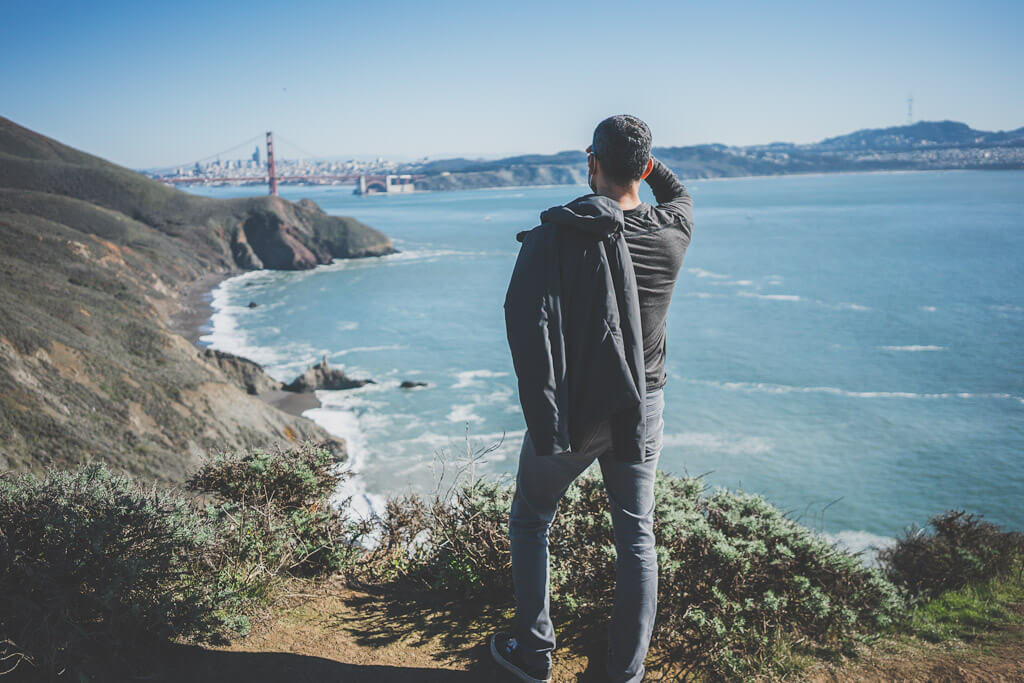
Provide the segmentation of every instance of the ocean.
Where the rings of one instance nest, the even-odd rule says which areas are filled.
[[[687,183],[695,201],[695,231],[668,317],[665,437],[660,466],[665,472],[703,476],[707,484],[758,493],[797,519],[855,550],[886,544],[903,530],[947,509],[963,508],[1016,530],[1024,525],[1024,172],[955,171],[702,180]],[[389,235],[401,253],[386,257],[345,261],[303,272],[252,272],[224,281],[213,293],[214,314],[200,342],[262,362],[273,377],[287,381],[324,356],[353,376],[377,381],[358,390],[317,392],[323,405],[305,415],[348,441],[356,477],[347,492],[364,507],[378,506],[385,495],[433,490],[442,470],[449,472],[471,452],[482,453],[476,473],[513,478],[524,427],[504,331],[502,302],[518,249],[514,234],[537,224],[539,211],[587,192],[585,187],[520,188],[356,197],[349,187],[286,187],[280,193],[289,199],[311,198],[329,213],[353,216]],[[203,195],[223,197],[260,193],[252,188],[196,188]],[[424,389],[399,389],[403,380],[426,382]]]

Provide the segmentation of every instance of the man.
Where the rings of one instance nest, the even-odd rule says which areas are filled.
[[[657,564],[653,526],[655,471],[662,444],[667,310],[693,229],[691,197],[669,168],[651,156],[651,132],[636,116],[619,115],[600,122],[588,151],[588,180],[593,193],[541,214],[542,225],[519,236],[523,244],[505,301],[506,323],[527,429],[520,456],[510,522],[512,566],[517,612],[510,632],[492,635],[489,646],[495,661],[521,681],[549,681],[555,637],[549,614],[547,534],[559,501],[573,480],[596,459],[600,464],[612,514],[617,554],[615,600],[610,622],[607,668],[610,681],[641,681],[657,607]],[[639,200],[639,186],[645,178],[658,202],[656,207]]]

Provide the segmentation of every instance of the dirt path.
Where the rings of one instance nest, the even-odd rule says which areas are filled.
[[[426,605],[421,594],[405,597],[332,586],[288,609],[273,623],[231,646],[219,649],[177,646],[160,669],[166,672],[166,680],[227,683],[315,682],[390,683],[509,680],[491,663],[485,640],[493,629],[508,623],[508,608],[473,609],[459,601],[439,599]],[[882,643],[853,662],[817,665],[797,679],[817,683],[839,681],[938,681],[963,682],[1024,681],[1024,629],[1017,627],[1011,632],[996,634],[984,643],[937,646],[906,640]],[[553,678],[559,683],[599,681],[603,660],[601,630],[572,634],[563,629]],[[652,680],[673,680],[673,676],[651,676]]]

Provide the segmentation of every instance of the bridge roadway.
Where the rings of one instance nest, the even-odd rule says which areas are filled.
[[[331,182],[360,185],[360,178],[365,178],[367,188],[386,189],[386,178],[400,178],[415,182],[416,179],[426,177],[421,174],[347,174],[340,175],[326,174],[277,176],[277,183],[282,184],[307,183],[320,184]],[[261,184],[269,182],[268,176],[159,176],[153,178],[168,185],[189,185],[222,183]]]

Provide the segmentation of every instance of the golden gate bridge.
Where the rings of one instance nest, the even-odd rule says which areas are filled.
[[[235,175],[229,174],[230,166],[226,167],[219,163],[220,157],[259,140],[261,136],[255,136],[226,150],[178,167],[176,173],[151,174],[154,179],[172,186],[204,184],[267,184],[270,196],[278,196],[278,184],[354,184],[356,194],[409,192],[414,190],[415,179],[423,175],[356,171],[342,172],[289,173],[279,174],[275,157],[273,131],[267,131],[265,137],[266,161],[263,174]],[[213,173],[201,171],[201,164],[215,158],[219,160]],[[303,153],[309,158],[313,157],[293,143],[287,143]],[[186,174],[182,170],[187,167],[196,169]],[[258,149],[253,160],[258,158]]]

